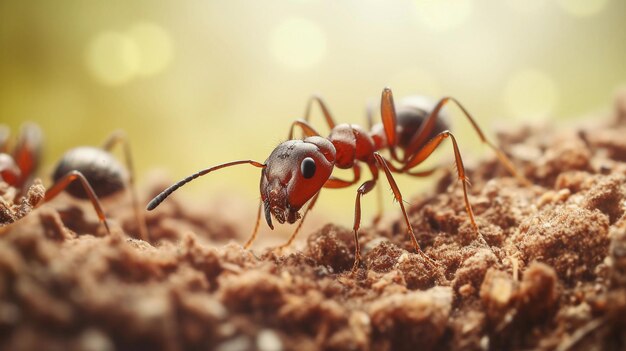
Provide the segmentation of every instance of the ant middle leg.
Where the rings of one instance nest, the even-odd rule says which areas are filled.
[[[130,144],[126,135],[124,132],[118,130],[112,133],[106,140],[103,145],[103,150],[110,152],[113,147],[118,144],[122,144],[124,156],[129,175],[128,179],[130,188],[132,205],[134,210],[139,232],[140,239],[147,241],[150,240],[150,234],[147,225],[144,213],[141,208],[135,183],[135,174],[134,165],[130,148]]]
[[[44,199],[40,204],[51,201],[53,199],[68,186],[74,181],[76,180],[80,181],[96,212],[100,221],[104,224],[106,230],[110,235],[110,229],[100,202],[95,192],[87,180],[81,172],[74,170],[65,175],[46,192]]]
[[[426,258],[428,261],[433,262],[423,251],[420,246],[417,240],[404,205],[404,202],[399,188],[393,177],[387,161],[378,153],[374,153],[374,157],[379,165],[383,170],[394,194],[394,198],[399,204],[402,211],[406,226],[407,226],[407,233],[411,240],[413,246],[416,252]]]

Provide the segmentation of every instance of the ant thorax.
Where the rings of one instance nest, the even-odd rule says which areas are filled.
[[[337,157],[335,164],[338,168],[345,169],[351,168],[357,160],[366,162],[371,160],[373,154],[376,150],[374,139],[369,135],[367,131],[358,125],[350,124],[339,124],[332,129],[328,139],[331,141],[335,148]]]

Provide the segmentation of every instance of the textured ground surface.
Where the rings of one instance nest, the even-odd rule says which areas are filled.
[[[365,258],[358,272],[351,274],[354,247],[351,230],[329,224],[314,233],[301,233],[309,238],[303,250],[278,257],[270,252],[257,256],[235,244],[215,244],[230,239],[242,244],[241,229],[173,197],[146,217],[153,237],[149,243],[125,234],[138,232],[125,196],[120,197],[118,206],[106,205],[115,232],[108,236],[87,207],[67,199],[68,207],[45,205],[31,212],[32,204],[43,195],[43,187],[37,183],[23,201],[5,186],[0,188],[0,216],[5,223],[24,216],[16,223],[0,228],[0,349],[5,350],[309,350],[401,350],[405,349],[462,350],[569,350],[626,350],[626,121],[615,116],[591,127],[554,131],[549,128],[526,128],[500,137],[500,143],[534,185],[525,187],[506,175],[496,160],[488,159],[470,171],[472,204],[482,233],[490,248],[476,240],[463,206],[461,188],[450,173],[440,176],[436,190],[411,199],[410,216],[420,243],[435,265],[412,253],[401,218],[389,225],[365,226],[360,237]],[[148,197],[163,189],[163,184],[154,184]]]

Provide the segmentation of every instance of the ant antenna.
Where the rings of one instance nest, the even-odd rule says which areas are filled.
[[[149,202],[146,209],[150,211],[154,209],[172,193],[184,185],[199,177],[219,169],[236,165],[243,164],[249,164],[259,168],[265,168],[267,165],[251,160],[240,160],[238,161],[234,161],[222,164],[205,169],[191,175],[176,183],[169,187],[159,194]]]

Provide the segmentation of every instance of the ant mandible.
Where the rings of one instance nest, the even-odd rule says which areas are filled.
[[[143,213],[140,208],[136,188],[134,182],[134,170],[129,143],[124,132],[116,131],[109,136],[101,148],[86,146],[78,147],[71,149],[65,153],[58,163],[52,177],[55,184],[46,192],[43,203],[50,201],[65,189],[73,197],[81,199],[89,198],[100,220],[104,225],[108,233],[111,232],[99,198],[104,198],[120,192],[129,184],[132,202],[138,224],[139,235],[141,240],[149,240],[149,234]],[[126,170],[109,151],[118,143],[122,143],[126,164]]]
[[[481,140],[491,148],[508,171],[524,183],[529,182],[516,171],[511,161],[492,143],[485,136],[469,112],[454,97],[444,97],[430,108],[410,106],[401,106],[401,113],[397,115],[391,89],[385,88],[382,93],[381,106],[382,124],[371,126],[371,113],[367,113],[370,132],[355,124],[336,124],[325,103],[321,98],[314,96],[308,102],[305,118],[294,121],[291,126],[288,140],[278,145],[264,163],[251,160],[232,161],[202,170],[174,184],[155,197],[147,206],[147,210],[152,210],[173,192],[190,181],[219,169],[242,164],[248,164],[262,169],[260,186],[261,200],[254,232],[244,247],[248,248],[256,237],[261,213],[262,203],[267,224],[273,230],[272,216],[280,223],[294,223],[300,218],[304,219],[315,203],[322,188],[344,188],[358,183],[361,176],[360,163],[364,163],[370,170],[372,178],[362,183],[357,190],[353,230],[355,243],[355,259],[353,271],[359,267],[361,258],[358,236],[361,219],[361,197],[371,191],[377,183],[380,169],[382,170],[402,211],[408,234],[416,252],[431,260],[422,251],[413,231],[400,191],[391,173],[401,173],[417,177],[429,176],[437,169],[418,172],[411,171],[428,158],[444,139],[451,138],[458,176],[462,184],[465,206],[472,226],[481,242],[485,242],[478,229],[468,197],[466,173],[456,139],[439,116],[443,107],[450,102],[457,105],[469,121]],[[321,137],[308,121],[312,102],[317,102],[320,106],[327,124],[331,130],[328,138]],[[354,176],[350,181],[331,176],[334,166],[341,169],[352,169]],[[293,140],[295,127],[301,128],[305,136],[304,140]],[[301,227],[300,223],[286,244],[282,245],[279,249],[290,245]],[[392,159],[387,159],[378,152],[387,149]],[[308,206],[301,217],[299,210],[308,202]],[[402,150],[402,155],[398,156],[398,149]]]

